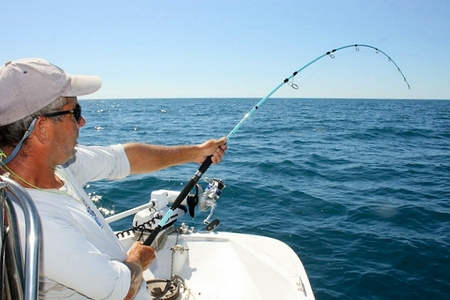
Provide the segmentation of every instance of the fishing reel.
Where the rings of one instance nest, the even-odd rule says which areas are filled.
[[[216,203],[221,195],[223,190],[226,186],[220,179],[214,178],[213,179],[205,178],[204,180],[209,184],[205,190],[198,184],[195,185],[195,194],[189,194],[187,197],[187,204],[189,213],[191,217],[195,217],[195,208],[197,205],[200,211],[210,211],[208,215],[203,222],[206,226],[206,231],[211,231],[215,229],[219,225],[220,221],[217,219],[210,221],[214,213],[217,203]]]

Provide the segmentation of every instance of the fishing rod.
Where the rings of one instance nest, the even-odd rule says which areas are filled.
[[[302,71],[319,60],[327,56],[331,58],[335,58],[334,53],[349,48],[353,48],[358,52],[360,47],[365,48],[370,48],[383,55],[391,62],[400,74],[409,89],[411,89],[411,87],[403,72],[397,64],[388,54],[376,47],[365,44],[351,44],[330,50],[307,63],[294,72],[290,76],[286,78],[264,97],[260,100],[251,108],[226,136],[226,140],[228,141],[251,115],[269,99],[276,91],[289,82],[291,87],[298,90],[298,85],[291,80]],[[170,208],[160,221],[158,225],[144,241],[144,245],[151,245],[159,233],[165,225],[176,209],[187,196],[212,163],[211,156],[208,156],[197,170],[189,181],[184,187],[173,203]]]

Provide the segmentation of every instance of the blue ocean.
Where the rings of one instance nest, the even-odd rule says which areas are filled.
[[[204,176],[222,179],[226,185],[214,216],[222,221],[218,230],[264,235],[278,239],[288,244],[302,260],[317,299],[450,299],[450,101],[427,100],[325,99],[269,99],[229,141],[227,154],[221,164],[210,167]],[[200,143],[207,139],[225,136],[251,107],[260,99],[133,99],[80,101],[87,124],[81,129],[79,143],[90,145],[103,145],[131,142],[171,145]],[[145,175],[134,176],[116,182],[102,181],[89,184],[87,190],[105,214],[117,213],[147,202],[152,190],[163,189],[181,190],[199,166],[195,164],[188,164]],[[205,212],[192,219],[186,215],[182,221],[202,229]],[[114,230],[130,226],[131,219],[114,224]]]

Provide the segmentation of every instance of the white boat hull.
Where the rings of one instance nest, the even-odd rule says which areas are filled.
[[[299,258],[291,248],[281,241],[266,237],[254,235],[223,232],[199,233],[178,234],[174,233],[167,236],[167,240],[157,252],[157,257],[150,268],[150,272],[145,273],[146,280],[155,279],[169,279],[174,275],[178,275],[185,281],[185,291],[178,299],[234,299],[270,300],[279,299],[287,300],[302,299],[315,299],[304,268]],[[120,239],[128,248],[134,240],[131,236]],[[172,250],[177,243],[180,249],[189,249],[179,251],[174,254]]]

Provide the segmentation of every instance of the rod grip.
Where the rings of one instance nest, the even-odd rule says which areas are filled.
[[[203,174],[209,167],[212,163],[212,155],[209,155],[203,162],[199,168],[198,170]]]
[[[152,243],[155,239],[161,230],[162,228],[159,224],[150,234],[145,240],[143,243],[143,244],[147,246],[151,246]]]

